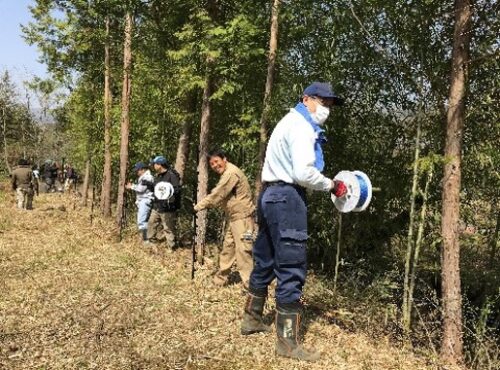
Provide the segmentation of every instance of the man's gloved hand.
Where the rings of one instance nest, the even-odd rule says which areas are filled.
[[[194,209],[194,212],[198,212],[202,210],[202,208],[198,205],[200,204],[196,204],[193,209]]]
[[[330,192],[334,195],[339,198],[345,196],[347,193],[347,188],[344,182],[337,180],[333,180],[332,182],[333,184],[332,189],[331,187]]]

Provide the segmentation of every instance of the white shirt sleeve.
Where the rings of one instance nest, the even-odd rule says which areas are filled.
[[[147,189],[147,186],[143,184],[142,185],[140,181],[137,184],[133,184],[131,188],[131,189],[140,194],[145,193]]]
[[[147,182],[151,182],[151,184],[154,180],[150,174],[149,173],[145,173],[138,179],[138,183],[132,185],[131,189],[135,191],[135,192],[139,194],[143,194],[147,192],[148,190],[148,186],[144,183]]]
[[[315,159],[314,145],[316,140],[315,133],[311,134],[311,130],[306,125],[305,130],[303,125],[296,125],[293,130],[288,130],[287,140],[288,142],[292,165],[292,171],[291,175],[294,181],[301,186],[315,190],[329,191],[331,187],[331,180],[323,175],[314,165]]]

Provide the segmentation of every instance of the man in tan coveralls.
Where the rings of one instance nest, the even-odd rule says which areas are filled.
[[[12,188],[16,193],[17,207],[20,209],[25,209],[29,210],[33,209],[32,203],[33,199],[33,196],[35,192],[38,194],[38,181],[34,176],[30,167],[27,160],[21,158],[18,163],[18,167],[12,172],[12,176],[11,180]]]
[[[197,212],[207,208],[213,208],[219,206],[224,209],[227,219],[227,227],[219,262],[219,270],[214,277],[214,283],[221,286],[226,284],[232,266],[235,261],[244,286],[248,287],[249,278],[253,267],[252,249],[254,225],[253,216],[255,208],[252,202],[252,196],[247,177],[237,166],[227,161],[224,151],[219,149],[208,153],[209,164],[213,171],[221,176],[217,185],[208,196],[195,205],[194,210]]]

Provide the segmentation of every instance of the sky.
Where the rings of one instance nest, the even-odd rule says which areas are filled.
[[[28,46],[21,36],[22,32],[19,24],[27,24],[31,19],[31,15],[28,9],[28,5],[32,4],[33,0],[0,0],[0,72],[7,70],[11,76],[14,83],[21,89],[23,81],[30,80],[35,76],[46,78],[47,76],[46,66],[38,62],[39,57],[36,46]]]

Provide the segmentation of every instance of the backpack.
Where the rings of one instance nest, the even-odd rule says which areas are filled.
[[[174,188],[174,198],[172,206],[172,210],[178,210],[181,208],[182,194],[182,185],[180,175],[173,167],[168,170],[174,178],[171,182]]]

